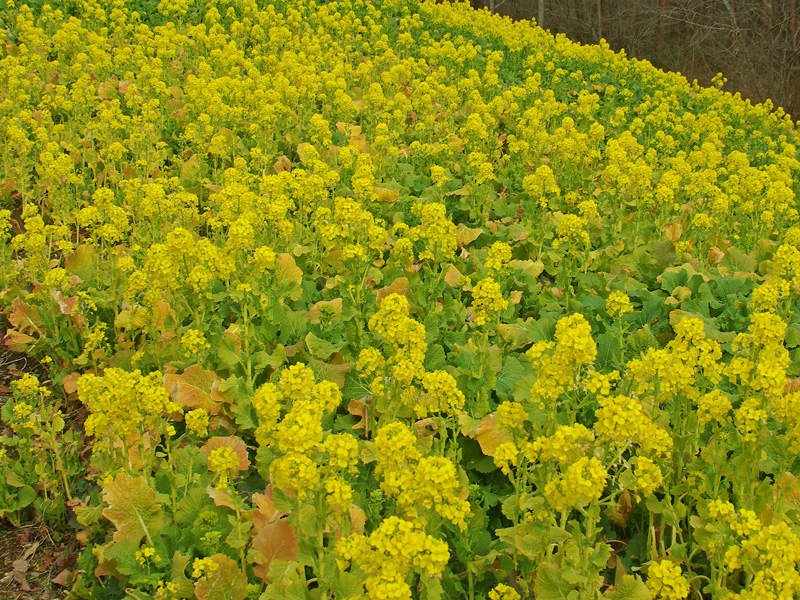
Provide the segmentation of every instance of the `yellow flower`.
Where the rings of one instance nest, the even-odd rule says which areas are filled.
[[[200,437],[206,436],[209,422],[209,414],[204,408],[198,408],[187,412],[184,418],[185,418],[186,429]]]
[[[682,600],[688,596],[690,589],[688,582],[682,575],[680,566],[669,560],[663,560],[650,563],[647,573],[648,577],[646,583],[648,588],[655,598],[663,600]]]
[[[622,315],[633,311],[628,295],[623,292],[616,291],[609,294],[609,295],[606,301],[606,311],[612,318],[616,319],[622,316]]]
[[[488,277],[479,281],[473,288],[472,292],[473,298],[472,309],[475,315],[475,322],[478,326],[482,326],[496,318],[497,314],[508,308],[508,301],[502,296],[502,292],[498,283],[492,277]]]
[[[187,329],[181,337],[181,345],[184,350],[184,356],[188,358],[194,355],[200,354],[206,350],[210,349],[211,345],[207,341],[204,334],[200,331],[195,329]]]
[[[663,476],[659,467],[651,460],[645,457],[636,457],[634,473],[637,480],[637,485],[643,496],[647,497],[653,494],[656,489],[661,486],[663,480]]]
[[[503,270],[505,266],[511,259],[512,253],[511,248],[507,243],[498,241],[492,244],[488,251],[488,255],[486,260],[485,265],[490,274],[495,274]]]
[[[488,596],[489,600],[520,600],[521,597],[515,589],[505,584],[499,583],[489,592]]]

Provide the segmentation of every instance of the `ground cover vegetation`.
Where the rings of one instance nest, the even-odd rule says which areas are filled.
[[[799,133],[787,115],[611,52],[606,45],[584,46],[467,6],[407,0],[320,2],[66,0],[49,4],[5,0],[0,81],[1,176],[0,302],[7,321],[3,343],[41,366],[10,381],[2,408],[0,516],[11,527],[39,521],[83,547],[78,563],[60,580],[74,598],[216,599],[574,599],[791,598],[800,595],[800,312]]]

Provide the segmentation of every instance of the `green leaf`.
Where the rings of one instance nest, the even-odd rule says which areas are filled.
[[[306,345],[312,356],[324,360],[328,358],[334,353],[339,351],[345,345],[345,341],[341,341],[337,344],[333,344],[323,339],[318,337],[314,333],[310,332],[305,337]]]
[[[139,546],[139,542],[134,539],[123,539],[108,544],[103,551],[103,557],[106,559],[113,559],[115,562],[115,571],[120,574],[129,576],[141,569],[135,559],[135,553]]]
[[[536,600],[567,600],[573,589],[564,579],[561,574],[560,567],[553,564],[544,564],[538,569],[534,588]]]
[[[531,334],[529,328],[520,321],[515,323],[505,324],[499,324],[496,328],[498,335],[513,349],[519,348],[531,343]]]
[[[443,596],[443,591],[440,578],[431,577],[421,577],[422,591],[421,598],[424,600],[440,600]]]
[[[241,521],[234,515],[228,515],[228,520],[231,525],[231,530],[225,541],[230,547],[235,549],[244,548],[250,540],[250,531],[254,523],[248,521],[246,522]]]
[[[75,251],[67,257],[64,262],[66,270],[71,273],[76,275],[85,281],[91,279],[95,272],[96,252],[95,247],[83,244],[77,247]]]
[[[194,591],[193,585],[190,579],[186,575],[185,571],[191,559],[189,555],[184,554],[179,551],[175,551],[172,558],[171,575],[171,583],[176,586],[175,595],[179,598],[189,598],[193,595]]]
[[[787,348],[794,348],[800,345],[800,323],[792,323],[787,327],[786,335],[785,344]]]
[[[518,380],[530,372],[530,367],[525,365],[514,356],[510,354],[505,360],[502,368],[498,374],[496,383],[494,388],[498,396],[501,401],[513,395],[513,391]]]
[[[606,600],[651,600],[651,595],[646,585],[636,576],[626,574],[621,578],[621,582],[612,590],[607,591],[602,597]]]

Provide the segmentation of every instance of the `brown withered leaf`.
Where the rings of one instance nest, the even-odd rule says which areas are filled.
[[[492,457],[496,449],[499,445],[505,442],[511,442],[512,438],[508,431],[500,427],[497,421],[496,413],[491,413],[482,419],[474,429],[461,430],[464,434],[478,442],[484,455]]]
[[[620,495],[615,506],[610,504],[606,510],[606,514],[613,523],[620,527],[626,527],[632,511],[632,499],[630,493],[625,489]]]
[[[207,573],[197,581],[194,587],[195,596],[199,600],[244,600],[247,589],[247,577],[239,568],[235,561],[222,554],[216,554],[210,557],[217,564],[217,568]]]
[[[460,223],[457,228],[457,242],[459,246],[467,246],[477,239],[484,231],[482,228],[469,228]]]
[[[276,173],[278,173],[291,170],[291,162],[289,158],[284,155],[280,155],[274,163],[273,167]]]
[[[453,287],[457,287],[459,282],[463,279],[463,275],[453,264],[449,264],[446,271],[444,276],[444,280],[449,286]]]
[[[380,186],[373,186],[373,193],[376,195],[377,201],[385,203],[394,203],[399,199],[400,195],[399,191]]]
[[[261,554],[256,559],[257,565],[253,567],[253,572],[265,582],[268,583],[269,564],[275,559],[290,561],[297,559],[298,545],[298,540],[294,529],[286,519],[282,518],[271,522],[259,529],[251,542],[251,549]]]
[[[62,384],[63,388],[66,393],[71,395],[77,392],[77,381],[81,374],[76,371],[69,374],[63,377]]]
[[[58,307],[61,314],[67,315],[71,315],[77,303],[77,297],[73,296],[74,297],[65,298],[60,290],[55,289],[51,289],[51,295]]]
[[[678,241],[681,237],[683,232],[683,228],[681,222],[677,222],[664,226],[664,230],[667,238],[674,243]]]
[[[417,438],[421,438],[433,436],[438,430],[438,424],[437,419],[430,417],[415,421],[413,425],[414,432]]]
[[[791,378],[786,381],[784,388],[784,392],[783,390],[784,395],[799,391],[800,391],[800,378]]]
[[[37,339],[13,329],[8,329],[2,341],[10,350],[21,353],[25,352],[26,348],[29,344],[34,343]]]
[[[159,329],[163,341],[168,341],[176,337],[174,327],[177,323],[175,313],[166,301],[162,299],[156,303],[153,309],[153,324]]]
[[[69,584],[72,577],[72,571],[69,569],[64,569],[49,581],[54,584],[63,587],[67,587]]]
[[[248,457],[247,448],[243,440],[236,436],[215,436],[208,439],[205,444],[201,447],[201,451],[209,453],[218,448],[223,447],[229,447],[236,453],[238,460],[238,471],[245,471],[250,467],[250,462]]]
[[[212,486],[207,486],[206,490],[207,494],[212,500],[216,506],[229,508],[233,510],[237,510],[237,506],[232,496],[224,489],[216,488]]]
[[[268,524],[286,515],[276,508],[273,498],[273,487],[270,483],[263,494],[258,493],[254,493],[252,497],[252,502],[259,508],[250,511],[249,518],[253,521],[254,529],[257,531]]]
[[[347,410],[349,414],[359,417],[360,419],[353,427],[354,430],[365,429],[366,426],[367,408],[365,401],[366,397],[359,400],[353,399],[349,402]]]
[[[203,369],[200,365],[195,364],[185,369],[182,374],[170,373],[165,374],[163,379],[164,385],[173,401],[186,408],[203,408],[212,415],[218,414],[223,404],[229,404],[230,400],[223,395],[219,388],[221,381],[213,371]]]
[[[396,279],[388,286],[382,288],[377,291],[376,303],[379,307],[384,297],[394,293],[405,295],[411,302],[411,296],[409,280],[405,277],[401,277]]]
[[[323,309],[331,313],[335,316],[341,316],[342,312],[343,301],[342,298],[335,298],[335,299],[324,301],[320,301],[311,306],[305,316],[310,322],[315,324],[319,323],[321,318]]]
[[[708,261],[711,265],[717,265],[722,261],[725,256],[725,252],[715,246],[709,250],[707,257]]]
[[[162,509],[158,503],[156,493],[148,484],[144,476],[132,477],[126,473],[121,473],[103,487],[103,500],[109,506],[102,511],[103,516],[113,523],[116,528],[113,537],[114,541],[127,540],[139,541],[151,532],[157,531],[164,526],[164,518]]]
[[[12,301],[11,310],[8,314],[7,318],[13,327],[21,332],[30,333],[38,333],[44,322],[37,308],[30,305],[24,302],[21,299],[17,298]]]

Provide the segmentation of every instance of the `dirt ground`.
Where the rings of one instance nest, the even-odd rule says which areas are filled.
[[[78,543],[66,535],[59,535],[41,523],[32,523],[17,527],[0,518],[0,600],[53,600],[66,598],[71,575],[78,552]],[[34,373],[43,384],[47,385],[47,372],[41,365],[22,354],[12,352],[0,344],[0,407],[10,394],[10,382],[25,373]],[[0,419],[0,435],[9,434],[5,425]],[[0,332],[4,332],[6,323],[0,323]]]

